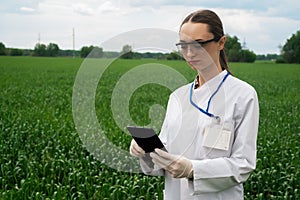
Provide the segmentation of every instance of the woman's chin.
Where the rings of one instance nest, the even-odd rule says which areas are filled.
[[[189,63],[190,66],[193,70],[200,71],[206,68],[204,67],[206,66],[204,66],[199,63],[195,64],[191,64]]]
[[[202,62],[198,62],[196,63],[188,63],[193,70],[199,71],[208,70],[208,68],[214,69],[213,68],[213,63],[206,63],[208,62],[204,63]]]

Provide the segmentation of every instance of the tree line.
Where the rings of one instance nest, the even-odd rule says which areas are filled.
[[[123,46],[122,50],[119,52],[108,51],[104,51],[102,47],[90,45],[91,46],[84,46],[79,50],[64,50],[60,49],[58,45],[54,43],[50,43],[47,45],[40,43],[36,44],[33,50],[29,49],[6,48],[4,44],[0,41],[0,55],[19,56],[44,56],[53,57],[60,56],[79,57],[86,58],[84,57],[101,58],[110,58],[119,57],[125,59],[131,59],[152,58],[156,59],[179,60],[183,59],[179,52],[175,51],[168,53],[162,53],[150,52],[142,53],[133,51],[131,46],[127,44]],[[275,60],[279,63],[300,63],[300,31],[298,31],[289,38],[281,49],[281,55],[273,54],[261,55],[257,55],[252,51],[248,49],[243,48],[239,41],[238,37],[234,36],[226,35],[227,40],[225,44],[225,50],[229,62],[253,62],[256,60]]]

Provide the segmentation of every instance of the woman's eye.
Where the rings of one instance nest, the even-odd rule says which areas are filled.
[[[181,47],[183,49],[187,49],[188,44],[187,46],[187,44],[182,44]]]
[[[202,45],[198,43],[195,43],[194,42],[193,47],[197,49],[201,49],[202,47]]]

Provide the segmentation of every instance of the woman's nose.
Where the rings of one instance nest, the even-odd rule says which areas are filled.
[[[186,56],[187,55],[189,57],[193,57],[195,54],[195,50],[190,44],[187,48]]]

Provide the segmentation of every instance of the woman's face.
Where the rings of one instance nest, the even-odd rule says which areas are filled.
[[[223,49],[225,41],[226,40],[224,36],[217,42],[214,41],[201,45],[193,41],[197,40],[202,42],[210,40],[214,38],[214,36],[209,30],[208,24],[200,23],[186,22],[188,23],[183,24],[180,30],[180,42],[193,42],[193,44],[182,45],[181,50],[184,57],[188,64],[194,69],[198,71],[202,71],[208,67],[216,67],[216,69],[220,67],[219,58],[220,50]]]

